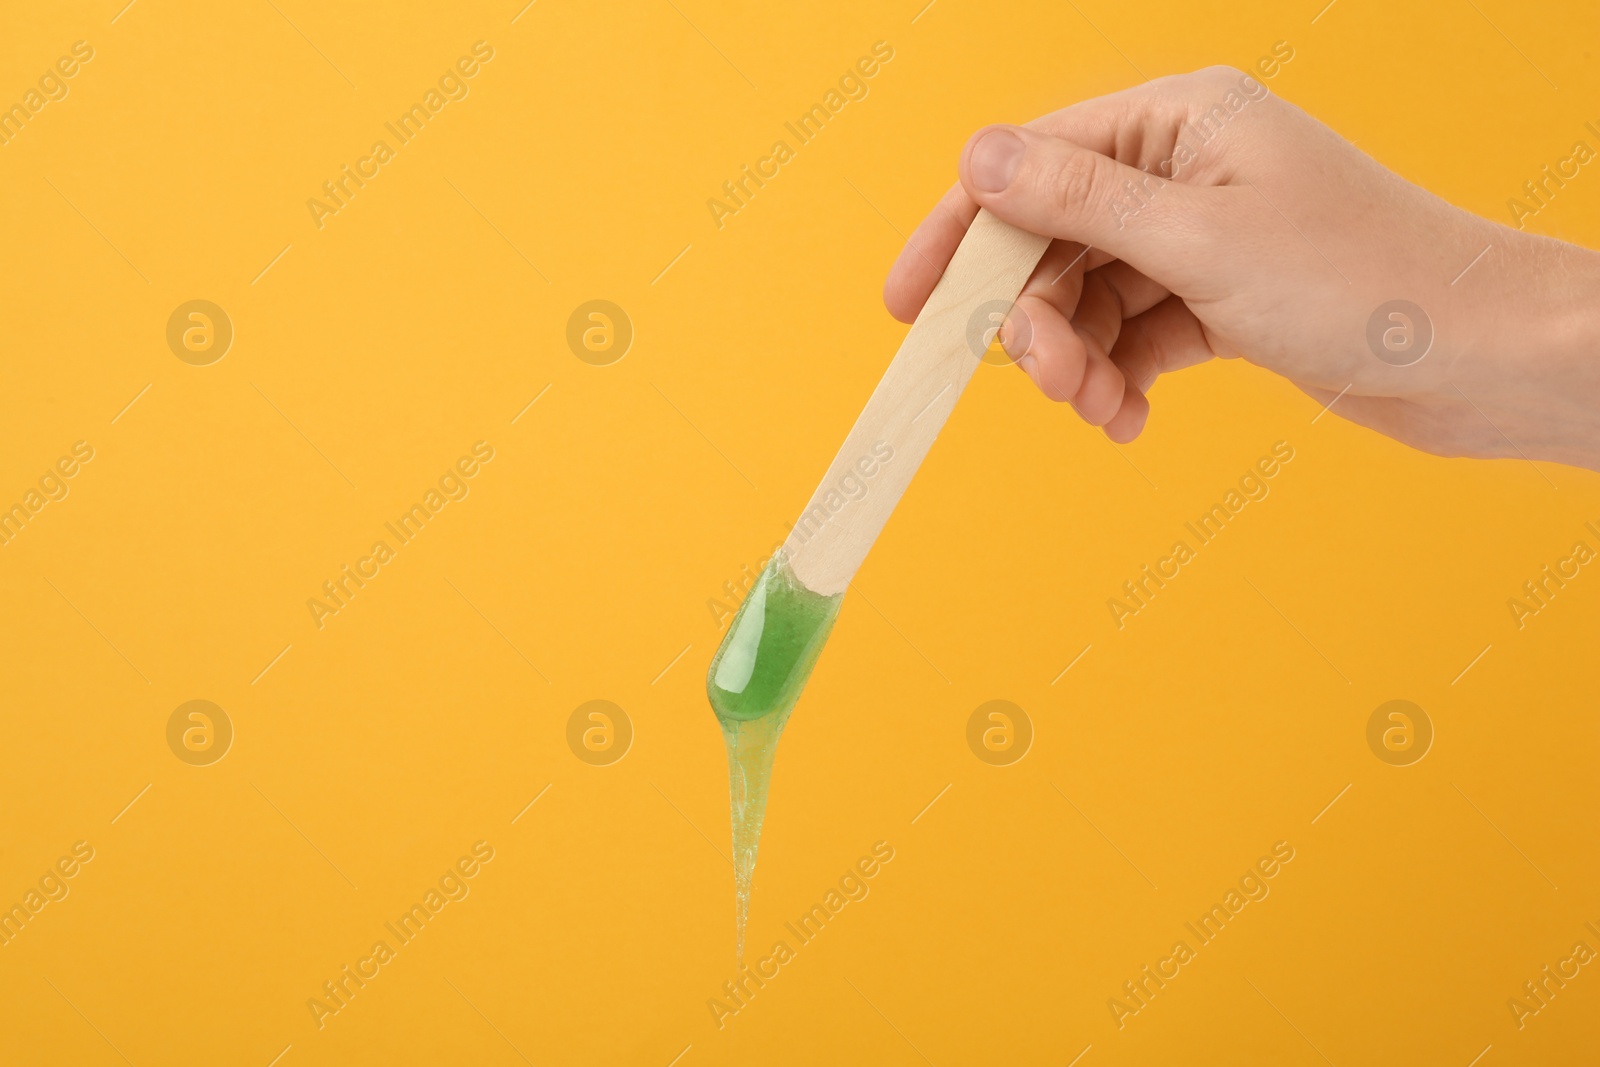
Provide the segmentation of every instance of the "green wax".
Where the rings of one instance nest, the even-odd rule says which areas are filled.
[[[780,552],[771,560],[741,606],[708,671],[708,697],[720,721],[747,721],[773,714],[786,714],[793,708],[838,614],[842,595],[821,596],[800,585]]]
[[[711,663],[707,681],[708,696],[724,733],[730,776],[731,822],[736,884],[736,951],[741,960],[750,894],[776,744],[838,614],[843,594],[822,597],[800,585],[781,553],[774,556],[742,604]]]

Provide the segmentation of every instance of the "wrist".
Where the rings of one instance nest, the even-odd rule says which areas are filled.
[[[1479,331],[1470,356],[1459,366],[1460,388],[1504,440],[1509,454],[1600,470],[1600,253],[1543,237],[1516,235],[1525,238],[1509,247],[1506,265],[1497,275],[1502,290],[1496,298],[1478,300]]]

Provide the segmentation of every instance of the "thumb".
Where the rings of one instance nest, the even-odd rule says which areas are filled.
[[[991,126],[977,132],[963,149],[959,167],[961,184],[976,203],[1010,224],[1034,233],[1077,242],[1108,252],[1174,292],[1191,288],[1224,237],[1214,201],[1220,189],[1185,184],[1126,164],[1068,141],[1022,126]]]

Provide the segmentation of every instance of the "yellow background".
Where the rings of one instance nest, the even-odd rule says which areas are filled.
[[[1008,368],[983,368],[868,562],[780,749],[749,934],[762,951],[880,839],[896,850],[870,887],[720,1031],[706,1004],[734,974],[725,762],[702,676],[720,634],[706,603],[766,553],[813,488],[905,330],[881,310],[880,281],[910,230],[953,178],[956,151],[974,128],[1205,64],[1249,65],[1285,40],[1296,56],[1270,84],[1405,176],[1488,218],[1600,118],[1593,5],[1340,0],[1316,20],[1320,3],[998,4],[945,0],[759,5],[677,0],[342,6],[277,1],[10,3],[0,33],[0,101],[15,101],[80,38],[96,55],[1,154],[0,504],[17,500],[78,439],[96,456],[0,555],[4,689],[0,904],[17,900],[79,839],[97,855],[0,955],[0,1062],[23,1064],[673,1063],[1100,1064],[1548,1064],[1593,1062],[1600,1035],[1600,967],[1589,966],[1519,1032],[1505,1002],[1600,923],[1595,640],[1600,576],[1588,569],[1519,632],[1505,602],[1600,521],[1600,480],[1566,467],[1429,459],[1327,415],[1293,388],[1243,364],[1213,365],[1160,382],[1146,435],[1119,451]],[[1120,633],[1104,603],[1280,439],[1297,451],[1271,488]],[[1297,850],[1271,887],[1120,1032],[1105,1004],[1280,839]],[[720,231],[704,204],[881,39],[896,52],[856,101]],[[425,531],[319,631],[305,604],[479,439],[497,454]],[[496,849],[470,888],[320,1030],[306,1004],[479,839]],[[496,57],[320,231],[305,204],[480,39]],[[1385,766],[1366,748],[1367,717],[1388,699],[1415,700],[1435,724],[1434,749],[1414,767]],[[625,307],[637,335],[620,363],[590,367],[566,347],[567,316],[591,298]],[[988,767],[966,747],[967,717],[992,698],[1024,707],[1037,735],[1020,763]],[[190,367],[166,348],[167,316],[196,297],[224,307],[236,337],[220,363]],[[564,740],[571,710],[596,697],[625,708],[636,736],[620,763],[586,766]],[[220,704],[237,734],[220,763],[190,767],[166,746],[168,716],[193,698]],[[1529,228],[1600,244],[1600,178],[1585,170]]]

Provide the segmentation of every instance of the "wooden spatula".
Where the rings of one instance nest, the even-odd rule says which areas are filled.
[[[868,553],[954,407],[992,337],[1048,246],[1050,238],[1024,232],[980,210],[947,268],[782,548],[798,582],[816,594],[831,596],[843,593]],[[864,494],[853,500],[844,495],[840,482],[848,478],[867,484]]]

